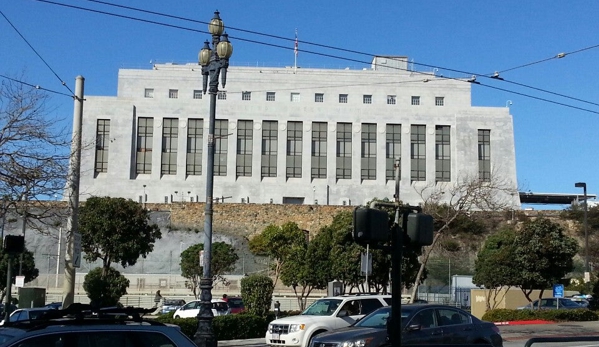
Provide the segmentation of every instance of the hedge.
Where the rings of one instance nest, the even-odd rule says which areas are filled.
[[[493,309],[488,311],[483,315],[482,320],[494,322],[516,321],[527,320],[543,320],[560,322],[563,321],[594,321],[599,319],[599,315],[594,311],[582,308],[580,309],[545,310],[527,309],[518,310],[514,309]]]
[[[242,339],[259,338],[264,337],[270,322],[275,319],[274,313],[268,313],[266,317],[260,317],[246,313],[213,317],[213,328],[217,340],[227,340]],[[183,333],[192,339],[197,329],[198,323],[197,318],[187,318],[177,319],[173,318],[173,312],[167,314],[158,316],[156,320],[163,323],[173,324],[178,325]],[[283,312],[282,316],[287,316],[289,313]]]

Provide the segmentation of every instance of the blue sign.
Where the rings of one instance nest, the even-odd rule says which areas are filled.
[[[559,298],[563,298],[564,296],[564,285],[562,284],[554,284],[553,287],[553,297]]]

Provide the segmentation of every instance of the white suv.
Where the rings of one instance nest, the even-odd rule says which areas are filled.
[[[339,296],[323,298],[315,301],[303,312],[299,315],[287,317],[275,320],[270,323],[265,338],[267,346],[290,346],[305,347],[309,346],[312,338],[319,334],[348,326],[365,315],[383,306],[387,306],[391,305],[391,295],[352,295],[350,296]]]

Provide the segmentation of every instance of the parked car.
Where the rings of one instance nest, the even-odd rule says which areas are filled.
[[[590,303],[589,299],[582,298],[578,297],[572,297],[569,299],[573,301],[576,303],[585,308],[589,308],[588,307]]]
[[[18,309],[12,312],[9,317],[9,322],[14,323],[14,322],[34,320],[39,318],[45,313],[51,310],[55,310],[54,308],[42,307],[36,308],[28,308]]]
[[[281,318],[271,322],[265,335],[265,344],[271,346],[298,346],[307,347],[315,336],[318,336],[324,332],[331,331],[349,326],[380,307],[391,305],[391,295],[367,295],[345,295],[322,298],[315,301],[299,315]]]
[[[195,300],[188,303],[177,309],[173,315],[174,318],[190,318],[195,317],[198,315],[201,303],[201,300]],[[212,299],[212,312],[214,316],[218,316],[230,314],[230,311],[227,302],[221,299]]]
[[[467,312],[457,308],[443,305],[431,304],[409,304],[401,306],[401,345],[427,344],[440,345],[444,344],[457,345],[482,344],[502,347],[502,339],[498,329],[493,323],[482,321]],[[387,326],[392,307],[382,307],[368,315],[351,326],[346,328],[315,336],[310,346],[361,346],[378,347],[386,343],[388,335]]]
[[[179,308],[186,304],[185,300],[181,299],[163,299],[163,305],[160,312],[162,314],[166,314],[170,312],[175,311]]]
[[[557,298],[553,297],[551,298],[546,298],[538,299],[524,306],[518,307],[518,309],[580,309],[585,307],[573,301],[569,298]]]
[[[43,307],[54,309],[61,309],[62,307],[62,302],[53,302],[48,304],[47,304]]]
[[[227,303],[229,307],[231,315],[232,314],[236,314],[241,312],[244,310],[244,306],[243,301],[241,297],[228,297]]]
[[[145,314],[149,314],[155,310],[128,307],[93,310],[90,305],[74,304],[63,310],[51,310],[41,319],[29,321],[8,322],[6,326],[0,327],[0,344],[4,347],[31,346],[157,346],[180,347],[197,347],[195,343],[183,333],[179,327],[160,323],[154,320],[145,320],[140,317]]]

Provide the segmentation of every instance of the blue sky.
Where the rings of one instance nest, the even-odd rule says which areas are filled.
[[[85,95],[116,95],[118,68],[150,68],[150,61],[185,63],[197,61],[197,55],[208,35],[206,25],[195,21],[208,22],[217,8],[220,12],[234,47],[231,65],[270,66],[293,66],[293,39],[297,28],[299,41],[298,65],[306,67],[359,68],[367,67],[372,55],[404,55],[414,60],[416,71],[432,71],[435,66],[440,74],[450,77],[464,77],[475,73],[482,85],[473,85],[473,106],[510,107],[514,122],[518,183],[521,190],[550,193],[583,193],[574,183],[587,182],[589,195],[599,193],[599,172],[597,122],[599,115],[599,45],[598,2],[589,0],[568,2],[554,0],[456,1],[402,1],[350,2],[338,0],[317,1],[309,0],[291,2],[277,0],[221,1],[215,6],[203,1],[107,0],[112,3],[183,18],[189,21],[133,11],[84,0],[51,0],[55,2],[167,24],[177,28],[106,15],[34,0],[3,1],[0,10],[29,42],[58,76],[73,90],[76,75],[85,76]],[[14,77],[23,74],[26,82],[59,92],[69,94],[60,81],[11,26],[4,17],[0,16],[0,74]],[[51,106],[54,112],[71,122],[74,102],[68,97],[53,93]],[[370,56],[312,46],[308,42],[365,53]],[[499,70],[505,82],[483,78]],[[250,33],[246,31],[286,37],[288,41]],[[332,55],[339,58],[310,54],[306,50]],[[559,53],[571,53],[560,59],[555,58]]]

